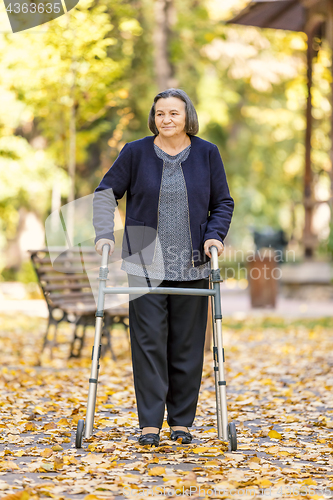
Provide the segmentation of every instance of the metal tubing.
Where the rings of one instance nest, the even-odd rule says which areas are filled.
[[[197,295],[204,296],[215,295],[215,290],[209,289],[200,289],[178,288],[158,288],[150,289],[147,287],[122,287],[116,288],[106,287],[102,290],[104,294],[135,294],[133,295],[142,294],[147,294],[145,293],[154,294],[182,295]]]
[[[225,382],[224,363],[223,359],[222,332],[222,322],[219,318],[216,322],[217,341],[218,355],[218,366],[219,382],[218,387],[219,391],[219,395],[221,406],[221,417],[222,437],[224,441],[228,441],[228,419],[227,410],[226,389],[226,385],[219,384],[221,382]]]
[[[95,332],[93,354],[92,358],[91,373],[89,383],[89,388],[86,416],[85,429],[85,438],[88,439],[92,435],[96,402],[99,365],[99,359],[103,318],[99,316],[100,317],[96,317]],[[107,278],[107,274],[104,270],[108,268],[108,257],[110,245],[108,244],[103,245],[102,258],[102,263],[100,269],[100,278],[97,309],[99,311],[104,311],[104,307],[105,295],[103,291],[105,287],[105,283]]]
[[[211,298],[212,321],[213,337],[213,343],[214,365],[214,372],[215,386],[216,404],[217,420],[217,424],[218,438],[222,440],[221,413],[220,393],[218,389],[218,368],[217,355],[216,328],[214,316],[215,304],[214,306],[215,296]]]
[[[217,405],[218,431],[220,435],[222,429],[222,435],[217,436],[225,441],[228,441],[228,423],[227,406],[226,391],[224,367],[223,344],[222,330],[221,307],[220,286],[220,282],[213,283],[215,293],[214,298],[214,304],[215,314],[213,317],[213,321],[215,321],[216,331],[218,374],[218,379],[216,388],[217,392],[216,397]],[[218,252],[216,247],[212,246],[210,250],[212,257],[211,266],[212,270],[219,270],[218,261]]]
[[[216,295],[214,295],[214,299],[212,296],[212,315],[213,331],[214,353],[214,374],[215,384],[216,406],[217,428],[218,434],[218,438],[221,439],[223,438],[223,427],[221,405],[221,397],[218,383],[219,379],[218,366],[219,366],[218,359],[217,335],[216,332],[216,321],[215,317],[216,313]],[[211,265],[211,270],[218,270],[218,257],[216,247],[211,247],[210,250],[212,256]],[[211,282],[211,286],[215,287],[216,283]]]
[[[90,380],[94,380],[93,382],[89,381],[89,387],[87,407],[86,415],[85,432],[85,438],[88,439],[92,435],[96,401],[97,390],[97,386],[99,363],[99,349],[101,338],[101,334],[103,322],[103,317],[96,317],[95,337],[92,361],[91,370]]]

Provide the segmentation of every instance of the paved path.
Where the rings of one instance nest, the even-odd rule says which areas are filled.
[[[312,318],[328,316],[333,316],[333,301],[309,301],[293,298],[287,298],[280,294],[277,297],[275,308],[251,308],[250,297],[248,291],[234,291],[222,289],[222,311],[224,317],[233,317],[237,319],[242,319],[249,316],[273,316],[289,318]]]
[[[286,298],[281,295],[277,296],[276,308],[251,308],[250,298],[247,291],[222,290],[222,307],[223,317],[232,317],[236,319],[243,319],[250,316],[262,317],[265,316],[272,316],[290,318],[312,318],[328,316],[333,316],[333,301],[308,301],[297,299]],[[30,316],[48,318],[48,312],[46,304],[44,300],[15,300],[3,298],[0,302],[0,313],[20,312]]]

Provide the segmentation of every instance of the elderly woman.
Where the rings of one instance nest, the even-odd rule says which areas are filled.
[[[210,246],[215,245],[220,256],[223,251],[223,242],[229,229],[234,208],[234,200],[230,195],[223,163],[217,146],[196,136],[199,128],[196,110],[184,90],[170,88],[156,95],[149,114],[148,125],[153,135],[127,143],[95,191],[93,221],[96,233],[95,250],[101,255],[104,243],[110,244],[110,256],[114,250],[113,214],[117,201],[127,192],[126,218],[122,254],[122,269],[127,271],[129,286],[153,286],[191,288],[209,288]],[[170,438],[174,440],[180,438],[183,444],[191,443],[192,437],[188,428],[192,426],[195,416],[202,374],[208,302],[208,296],[156,295],[147,293],[141,296],[130,296],[129,309],[129,320],[134,383],[140,429],[139,444],[159,446],[159,432],[162,427],[166,405],[168,423],[171,429]],[[112,191],[115,202],[103,194],[106,190]],[[152,241],[148,228],[156,234],[156,242]]]

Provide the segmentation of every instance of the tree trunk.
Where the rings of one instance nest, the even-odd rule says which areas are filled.
[[[76,159],[76,108],[75,97],[76,75],[76,69],[75,48],[74,44],[75,40],[75,30],[72,29],[73,42],[71,60],[71,85],[70,92],[71,102],[69,128],[69,148],[68,171],[70,178],[70,188],[68,198],[68,220],[66,221],[67,230],[68,246],[70,247],[74,245],[74,226],[75,208],[74,204],[75,196],[75,181]],[[69,22],[69,16],[68,19],[68,28],[70,28]]]
[[[175,8],[174,10],[173,0],[155,0],[154,8],[155,18],[155,28],[153,37],[155,48],[154,55],[156,80],[159,91],[165,90],[171,87],[178,87],[178,82],[174,76],[174,69],[170,59],[169,47],[172,34],[172,26],[175,21]]]
[[[307,33],[308,37],[307,46],[307,89],[308,93],[307,97],[306,116],[305,156],[304,190],[304,200],[305,220],[304,225],[303,240],[305,255],[307,257],[312,257],[313,253],[313,249],[311,244],[312,236],[312,215],[313,211],[312,196],[312,181],[311,156],[311,146],[312,124],[312,103],[311,99],[312,79],[312,70],[313,50],[312,46],[313,40],[313,28],[311,27]]]
[[[20,207],[18,211],[19,217],[16,234],[14,238],[10,240],[7,240],[7,246],[4,251],[5,255],[5,269],[12,269],[16,271],[20,269],[22,262],[22,257],[20,245],[20,237],[25,227],[26,218],[28,213],[27,209],[24,207]]]

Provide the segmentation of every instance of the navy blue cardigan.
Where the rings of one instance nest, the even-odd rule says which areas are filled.
[[[127,194],[125,229],[122,250],[122,258],[128,258],[148,247],[152,240],[152,234],[156,234],[158,227],[158,214],[159,196],[162,177],[163,161],[156,154],[154,148],[154,140],[156,136],[148,136],[141,139],[126,143],[119,155],[94,192],[93,207],[93,223],[96,234],[95,243],[102,238],[114,239],[114,210],[118,204],[117,200]],[[181,163],[187,190],[192,248],[192,266],[197,266],[209,260],[203,249],[204,242],[208,239],[216,239],[223,242],[228,232],[234,209],[234,200],[230,195],[223,163],[217,146],[196,136],[189,136],[191,140],[190,155]],[[145,263],[150,264],[154,258],[151,253],[145,257]],[[131,245],[128,238],[128,234],[132,235]]]

